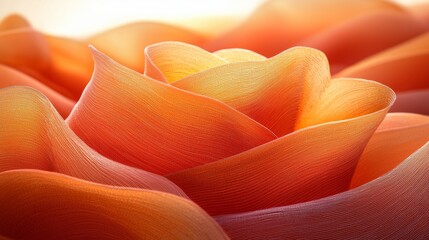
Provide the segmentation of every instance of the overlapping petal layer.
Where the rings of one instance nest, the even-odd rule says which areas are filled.
[[[429,115],[429,104],[427,104],[429,97],[429,89],[425,89],[421,90],[408,91],[401,93],[397,94],[397,99],[392,107],[391,111],[394,112],[410,112],[422,114]]]
[[[286,51],[268,60],[262,61],[253,61],[233,63],[214,68],[191,75],[173,83],[173,86],[217,99],[242,112],[270,129],[277,135],[281,136],[294,131],[300,114],[317,101],[320,95],[329,83],[330,78],[328,63],[324,54],[314,49],[304,48],[295,48]]]
[[[87,182],[59,174],[33,170],[17,170],[0,173],[0,234],[14,239],[26,239],[31,240],[44,239],[133,239],[229,239],[216,222],[195,204],[182,198],[169,194],[153,191],[119,188]]]
[[[356,239],[379,239],[383,238],[394,239],[425,239],[429,237],[429,189],[427,185],[429,178],[429,142],[389,173],[366,184],[346,192],[318,200],[300,204],[232,215],[221,216],[216,219],[232,239],[343,239],[347,238]]]
[[[70,126],[87,144],[106,156],[120,162],[156,173],[166,174],[200,165],[233,155],[275,139],[275,135],[269,130],[248,117],[217,101],[187,92],[147,77],[118,64],[100,52],[93,50],[96,65],[93,77],[81,98],[67,120]]]
[[[171,175],[167,177],[181,187],[188,195],[193,200],[213,215],[247,211],[285,205],[307,201],[327,196],[347,190],[356,165],[360,155],[372,134],[383,119],[394,99],[394,93],[388,88],[375,82],[347,79],[338,79],[333,81],[321,96],[320,102],[315,103],[302,123],[302,127],[313,124],[319,125],[302,129],[258,147],[225,159]]]
[[[0,89],[0,172],[15,169],[37,169],[57,172],[94,182],[112,185],[152,189],[171,193],[186,197],[182,190],[168,180],[161,176],[117,163],[102,156],[90,148],[75,135],[56,112],[47,99],[39,93],[26,87],[11,87]]]
[[[172,25],[152,22],[142,22],[122,26],[106,31],[85,40],[118,61],[120,63],[130,68],[143,73],[145,65],[145,58],[144,49],[149,45],[164,41],[179,41],[189,43],[195,45],[201,45],[207,41],[206,37],[190,30]]]
[[[394,114],[388,114],[387,116],[370,140],[359,160],[351,184],[351,188],[355,188],[376,178],[393,169],[424,144],[429,141],[429,117],[421,115],[405,113],[396,113]]]

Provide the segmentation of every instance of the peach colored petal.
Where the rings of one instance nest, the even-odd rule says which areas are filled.
[[[21,170],[0,173],[0,210],[1,214],[0,223],[0,234],[11,238],[32,240],[41,239],[113,239],[229,239],[216,222],[195,204],[185,199],[169,194],[159,192],[113,187],[91,183],[59,174],[33,170]]]
[[[422,3],[415,4],[408,6],[407,5],[407,10],[410,12],[421,21],[426,24],[426,25],[429,29],[429,3],[421,2]]]
[[[423,90],[417,90],[413,91],[401,92],[397,94],[397,99],[391,109],[391,112],[410,112],[422,114],[429,115],[429,104],[427,104],[429,97],[429,89],[425,89]]]
[[[0,64],[0,88],[11,86],[19,85],[24,86],[29,86],[37,90],[46,95],[55,107],[62,117],[67,117],[73,107],[75,103],[74,101],[67,98],[35,79],[8,66]]]
[[[57,172],[94,182],[112,185],[152,189],[176,194],[182,196],[187,196],[176,185],[161,176],[117,163],[102,156],[90,148],[84,143],[71,131],[46,98],[39,93],[26,87],[11,87],[0,90],[0,143],[0,172],[14,169],[31,168]]]
[[[97,35],[91,37],[86,41],[93,45],[113,58],[118,60],[122,64],[136,71],[143,72],[145,65],[145,60],[144,49],[148,45],[164,41],[179,41],[189,43],[195,45],[200,45],[206,41],[205,37],[199,34],[186,29],[166,24],[150,22],[140,22],[126,25],[106,31]]]
[[[72,96],[71,98],[77,101],[79,98],[83,90],[89,81],[91,77],[93,69],[93,61],[87,44],[85,43],[69,39],[49,36],[44,36],[49,47],[51,55],[51,62],[49,71],[45,73],[46,77],[58,83],[70,92]]]
[[[117,161],[160,174],[166,174],[214,161],[246,150],[277,138],[272,132],[246,116],[215,100],[183,91],[169,85],[149,78],[118,64],[97,50],[93,49],[93,53],[95,60],[95,71],[92,79],[81,98],[67,120],[72,130],[89,145],[102,154]]]
[[[266,2],[259,8],[246,20],[242,24],[203,46],[210,51],[228,48],[236,48],[236,47],[248,49],[269,57],[274,55],[292,46],[301,40],[347,19],[349,19],[364,13],[384,10],[387,11],[405,11],[393,3],[385,1],[363,0],[338,1],[334,0],[310,1],[281,0],[271,0]]]
[[[392,170],[411,154],[429,141],[429,116],[405,113],[397,113],[393,114],[388,114],[386,118],[372,137],[369,142],[360,158],[350,185],[353,188],[360,186]]]
[[[145,71],[145,75],[158,80],[171,83],[198,72],[221,65],[226,64],[227,61],[202,49],[192,45],[179,42],[164,42],[148,46],[145,50],[146,62]]]
[[[218,56],[224,59],[229,62],[238,62],[253,61],[257,61],[266,60],[266,57],[263,56],[257,53],[253,52],[249,50],[237,48],[233,48],[231,49],[224,49],[214,52],[213,54]]]
[[[390,87],[397,92],[425,88],[429,88],[429,70],[428,66],[429,58],[429,33],[426,33],[419,36],[399,45],[363,60],[360,62],[345,69],[335,76],[356,77],[375,80]]]
[[[167,176],[171,180],[184,190],[191,199],[213,215],[242,212],[292,204],[317,199],[347,190],[357,161],[367,142],[385,115],[394,98],[394,93],[384,86],[373,82],[350,80],[341,80],[352,87],[338,88],[338,96],[344,96],[347,100],[336,99],[345,111],[363,106],[370,107],[357,113],[362,115],[349,115],[349,119],[327,123],[303,129],[284,136],[266,144],[228,158]],[[330,102],[334,106],[326,110],[331,112],[340,110],[337,106]],[[369,87],[378,88],[378,91],[367,91]],[[345,97],[347,95],[356,95],[357,97]]]
[[[233,239],[374,239],[429,239],[429,190],[427,184],[429,180],[429,142],[392,171],[385,175],[358,188],[336,195],[311,202],[288,206],[268,209],[252,212],[218,217],[217,220],[229,236]]]
[[[0,32],[3,31],[21,28],[31,27],[31,26],[28,21],[24,18],[17,14],[12,14],[10,15],[9,15],[0,21]]]
[[[228,64],[193,75],[172,84],[176,87],[217,99],[242,112],[270,129],[279,136],[284,135],[293,131],[300,111],[307,104],[313,104],[329,83],[329,67],[325,56],[317,50],[306,48],[292,48],[268,60]]]
[[[358,16],[312,36],[299,43],[299,45],[306,46],[318,49],[324,52],[327,56],[332,67],[332,72],[335,73],[352,64],[385,49],[389,48],[425,32],[426,28],[423,24],[408,14],[403,12],[385,11],[372,12]]]

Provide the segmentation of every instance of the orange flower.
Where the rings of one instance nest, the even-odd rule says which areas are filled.
[[[0,125],[0,239],[258,239],[429,238],[429,207],[427,183],[429,179],[429,116],[412,113],[388,113],[395,100],[395,91],[403,92],[394,108],[425,112],[429,73],[427,69],[429,42],[424,11],[407,10],[393,3],[371,0],[352,1],[335,5],[337,15],[330,12],[333,1],[314,1],[318,8],[309,7],[307,2],[273,0],[266,3],[245,21],[220,35],[207,35],[164,24],[144,23],[123,26],[80,41],[48,36],[35,30],[20,16],[11,16],[0,24],[0,87]],[[362,47],[361,35],[374,45]],[[87,50],[86,43],[95,45]]]

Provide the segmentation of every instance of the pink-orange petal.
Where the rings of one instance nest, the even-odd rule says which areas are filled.
[[[429,115],[429,104],[427,104],[429,97],[429,89],[423,89],[421,90],[417,90],[411,91],[401,92],[397,94],[397,99],[391,109],[391,112],[411,112],[421,114]]]
[[[233,239],[374,239],[429,239],[429,192],[427,184],[429,180],[429,142],[427,144],[407,158],[404,162],[387,174],[362,186],[340,194],[314,201],[295,205],[262,210],[258,211],[218,217],[217,220],[229,236]]]
[[[169,194],[154,191],[120,188],[96,184],[69,177],[61,174],[32,170],[17,170],[0,173],[0,234],[11,238],[27,240],[48,239],[62,239],[66,240],[79,239],[97,240],[104,239],[205,239],[229,239],[216,222],[195,204],[185,199]]]
[[[370,140],[358,162],[354,175],[351,182],[351,189],[364,184],[392,170],[411,154],[429,141],[429,117],[421,115],[406,113],[390,113],[386,118],[375,133]]]
[[[24,87],[8,87],[0,90],[0,143],[0,172],[15,169],[37,169],[57,172],[94,182],[112,185],[150,189],[172,193],[181,196],[186,196],[181,189],[164,177],[115,162],[102,156],[89,147],[73,133],[44,96],[34,90]]]

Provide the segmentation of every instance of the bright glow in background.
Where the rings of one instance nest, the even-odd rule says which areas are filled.
[[[0,19],[12,13],[18,13],[26,17],[36,29],[49,33],[57,35],[76,37],[84,37],[118,25],[141,20],[151,20],[167,22],[177,22],[188,18],[218,16],[234,16],[243,17],[252,12],[264,0],[222,0],[210,1],[186,0],[182,1],[174,0],[106,0],[102,1],[90,0],[0,0]],[[398,2],[406,4],[423,2],[428,0],[395,0]]]

